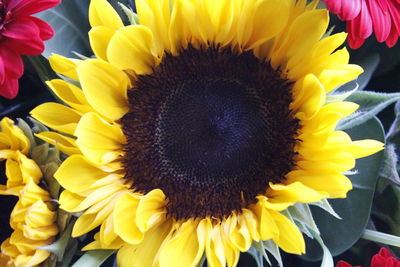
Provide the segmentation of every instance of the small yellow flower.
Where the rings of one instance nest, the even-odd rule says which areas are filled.
[[[50,252],[45,250],[40,249],[40,247],[51,244],[58,233],[58,229],[55,223],[56,213],[50,203],[51,198],[48,192],[41,188],[38,184],[42,177],[42,173],[39,167],[33,160],[28,158],[29,154],[30,144],[29,140],[20,128],[16,126],[12,120],[5,118],[1,122],[1,128],[0,137],[2,141],[0,153],[2,159],[6,159],[6,168],[7,184],[1,186],[0,195],[7,195],[11,194],[17,196],[18,200],[10,216],[10,225],[13,231],[10,237],[5,240],[1,245],[0,262],[0,266],[14,266],[21,267],[36,266],[43,262],[50,256]]]
[[[345,42],[346,35],[342,33],[323,38],[329,22],[328,11],[316,9],[317,0],[309,4],[304,0],[135,0],[140,24],[125,26],[106,0],[92,0],[89,13],[92,29],[88,35],[96,58],[77,61],[54,55],[49,60],[59,74],[79,81],[81,88],[59,79],[49,81],[48,85],[65,104],[46,103],[31,111],[32,116],[58,132],[45,132],[38,136],[69,155],[54,176],[65,189],[60,196],[60,207],[69,212],[83,212],[73,227],[72,237],[80,236],[100,227],[94,241],[84,249],[118,249],[118,266],[196,266],[205,254],[210,266],[236,266],[241,252],[247,251],[254,242],[270,239],[286,252],[300,254],[306,252],[302,234],[292,221],[280,212],[297,203],[311,203],[327,198],[344,198],[353,185],[343,173],[355,167],[355,159],[373,154],[383,148],[382,143],[372,140],[352,141],[345,132],[335,130],[338,121],[354,112],[359,106],[349,102],[326,103],[326,95],[339,86],[354,79],[363,71],[359,66],[350,64],[348,50],[337,48]]]

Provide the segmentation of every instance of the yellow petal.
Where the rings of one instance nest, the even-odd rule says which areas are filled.
[[[107,61],[107,49],[110,41],[115,31],[114,31],[107,27],[103,26],[97,26],[92,28],[89,32],[89,37],[90,45],[96,57]]]
[[[308,74],[305,78],[301,80],[296,82],[293,89],[294,100],[291,104],[291,109],[297,112],[296,117],[302,120],[307,120],[313,118],[324,104],[326,96],[325,91],[323,86],[314,74]]]
[[[347,64],[349,60],[340,62],[331,60],[331,54],[346,41],[347,34],[343,32],[326,37],[315,44],[313,48],[308,51],[303,55],[290,59],[287,66],[287,69],[289,72],[288,76],[293,80],[297,80],[299,79],[308,73],[312,73],[316,75],[320,74],[323,69],[329,68],[330,63],[336,64],[340,63],[343,64]]]
[[[23,185],[30,183],[28,182],[38,183],[42,177],[42,173],[38,165],[33,160],[28,158],[23,154],[17,151],[15,160],[9,159],[6,162],[7,189],[9,189]]]
[[[315,190],[321,193],[321,194],[328,193],[330,198],[345,198],[348,191],[352,189],[352,184],[350,180],[345,176],[341,174],[336,173],[336,174],[327,173],[317,174],[301,170],[297,170],[287,173],[287,183],[292,183],[296,181],[300,182],[306,186]]]
[[[192,18],[196,18],[196,12],[194,4],[190,1],[180,0],[176,0],[174,3],[171,15],[171,22],[169,30],[169,37],[171,41],[171,50],[172,54],[177,55],[180,48],[186,48],[190,39],[192,29],[196,29],[196,23]]]
[[[92,191],[83,198],[79,195],[73,193],[66,190],[61,193],[60,200],[61,208],[74,213],[81,212],[97,204],[98,203],[103,201],[108,198],[112,198],[117,195],[122,191],[126,191],[123,185],[116,183],[110,183],[106,185],[101,186]]]
[[[347,159],[349,157],[349,153],[346,151],[352,141],[349,135],[342,131],[336,131],[318,136],[313,135],[312,133],[307,136],[302,135],[302,141],[300,145],[296,148],[296,152],[298,152],[302,159],[313,161],[336,161],[337,158],[343,157],[343,159]],[[316,165],[315,168],[319,168]]]
[[[158,257],[158,263],[160,267],[188,266],[192,267],[197,266],[204,252],[205,246],[204,237],[198,235],[197,232],[198,228],[199,222],[192,219],[190,219],[181,224],[176,231],[171,231],[167,241],[161,246]],[[199,227],[204,227],[201,224]]]
[[[117,258],[117,265],[121,267],[134,267],[153,266],[153,262],[155,261],[156,255],[161,245],[164,241],[168,234],[171,230],[171,221],[167,221],[163,223],[147,232],[144,239],[140,244],[136,245],[127,245],[123,247],[118,251]]]
[[[314,135],[314,136],[333,132],[336,127],[337,122],[341,119],[349,115],[355,111],[359,107],[357,104],[350,102],[337,102],[331,103],[326,105],[321,108],[317,115],[305,123],[302,129],[301,129],[303,133],[308,134]],[[302,139],[302,137],[300,134],[299,138]]]
[[[61,165],[54,175],[54,176],[60,184],[62,186],[68,190],[74,193],[79,193],[87,191],[95,182],[102,178],[106,177],[109,173],[103,171],[85,158],[81,155],[72,155],[65,160]]]
[[[355,161],[354,157],[349,153],[344,152],[340,153],[333,153],[328,161],[323,150],[318,155],[318,151],[312,151],[316,154],[315,160],[301,160],[296,162],[297,166],[301,169],[311,172],[316,173],[341,173],[353,169],[355,166]],[[323,154],[319,161],[317,156]]]
[[[116,196],[112,195],[105,199],[99,202],[92,206],[81,215],[77,220],[74,225],[73,230],[71,236],[75,237],[83,235],[99,226],[106,221],[108,217],[112,214],[113,210],[115,207],[116,198],[117,198],[119,194],[114,195]]]
[[[84,62],[78,66],[78,74],[81,82],[82,88],[88,102],[97,112],[105,117],[113,120],[117,120],[123,116],[128,111],[127,94],[127,90],[130,82],[126,74],[109,63],[95,59],[84,60]]]
[[[107,247],[111,245],[111,246],[117,241],[121,239],[115,231],[114,219],[113,215],[109,215],[106,219],[101,225],[100,230],[100,239],[102,243],[103,247]]]
[[[19,267],[26,266],[36,266],[41,263],[45,261],[50,255],[50,252],[48,251],[36,249],[36,250],[33,251],[33,255],[21,254],[16,257],[15,260],[14,264]],[[45,245],[47,244],[42,244]]]
[[[35,136],[56,147],[61,151],[67,154],[68,155],[76,154],[80,154],[81,152],[77,146],[75,140],[75,139],[53,132],[41,132],[37,134],[35,134]]]
[[[136,244],[140,243],[143,239],[144,235],[139,229],[136,224],[137,207],[139,203],[139,199],[137,195],[126,193],[119,197],[119,199],[117,200],[114,212],[114,218],[115,232],[126,242],[130,244]]]
[[[288,253],[297,254],[301,254],[305,253],[305,243],[304,238],[302,234],[296,226],[285,216],[275,211],[270,211],[271,214],[279,230],[279,236],[273,237],[274,242],[282,249]]]
[[[137,12],[139,19],[140,24],[147,27],[153,32],[155,45],[157,53],[157,55],[161,55],[164,50],[170,50],[170,42],[168,34],[168,31],[170,23],[170,1],[166,0],[160,0],[156,1],[152,0],[136,0],[136,6]]]
[[[28,207],[39,201],[49,201],[50,199],[49,193],[43,189],[38,185],[35,183],[31,181],[31,182],[27,183],[23,190],[20,193],[20,204],[25,207]]]
[[[136,223],[141,232],[145,232],[152,227],[160,222],[165,218],[166,210],[166,198],[161,189],[156,189],[151,191],[141,198],[137,208]]]
[[[250,247],[252,242],[251,236],[248,228],[247,227],[245,219],[241,216],[231,215],[227,220],[227,222],[230,221],[230,227],[229,234],[230,240],[236,248],[243,252],[247,251]]]
[[[118,14],[109,3],[105,0],[91,0],[89,8],[89,20],[92,27],[100,26],[104,26],[109,28],[114,31],[123,26],[122,21]]]
[[[77,211],[76,207],[78,207],[85,198],[77,194],[71,192],[67,190],[63,190],[65,191],[62,191],[59,198],[60,208],[66,211],[71,212],[75,212]]]
[[[1,121],[0,126],[1,124],[1,130],[7,140],[7,141],[4,148],[14,150],[20,150],[23,154],[27,154],[30,148],[30,144],[29,140],[21,129],[14,124],[14,121],[6,117],[4,117]]]
[[[104,245],[100,240],[100,233],[96,233],[94,236],[94,241],[82,248],[82,251],[92,250],[105,249],[112,249],[114,250],[119,249],[126,244],[123,240],[119,238],[115,240],[110,244],[107,246]]]
[[[282,184],[275,184],[269,183],[270,186],[268,192],[268,201],[272,203],[292,202],[293,203],[299,202],[304,203],[308,203],[317,202],[323,199],[328,197],[328,194],[320,193],[306,186],[300,182],[295,182],[293,183],[284,185]]]
[[[51,128],[58,131],[73,135],[76,127],[81,117],[80,113],[79,113],[73,109],[57,103],[53,103],[49,102],[50,103],[45,103],[33,109],[30,113],[33,117],[42,123]]]
[[[72,79],[77,80],[78,80],[78,76],[76,71],[77,65],[82,61],[80,60],[67,58],[57,54],[52,54],[49,58],[49,62],[53,70],[58,73]]]
[[[258,2],[253,17],[253,27],[251,36],[247,45],[248,49],[252,49],[281,32],[283,28],[286,24],[289,17],[289,2],[285,0],[265,0]],[[267,27],[264,25],[270,25]]]
[[[53,224],[56,218],[56,213],[50,210],[46,203],[45,203],[41,200],[39,200],[32,204],[27,211],[25,219],[26,226],[27,225],[34,228],[45,227]],[[43,239],[47,239],[48,237],[46,238],[41,238]],[[57,234],[56,232],[53,236]]]
[[[11,159],[7,159],[6,164],[6,169],[7,185],[5,190],[15,187],[24,185],[22,174],[19,163],[15,160]]]
[[[270,213],[269,209],[266,208],[265,203],[267,202],[267,198],[264,196],[257,196],[258,202],[250,207],[253,212],[257,215],[259,222],[259,229],[260,239],[263,240],[267,240],[272,238],[273,237],[278,235],[279,233],[277,226]]]
[[[23,180],[23,183],[26,184],[30,182],[31,181],[35,183],[38,183],[42,177],[42,173],[40,168],[36,163],[36,162],[18,151],[17,152],[19,164]]]
[[[288,31],[283,33],[285,37],[282,43],[276,43],[276,47],[274,51],[271,51],[271,63],[275,68],[280,65],[284,65],[288,62],[290,58],[297,55],[301,55],[314,46],[314,44],[318,42],[326,31],[329,21],[329,16],[327,10],[318,9],[304,12],[296,18],[293,21]],[[307,35],[307,39],[303,37]]]
[[[63,80],[59,79],[55,79],[45,82],[49,87],[56,95],[59,98],[64,102],[76,110],[83,113],[89,112],[93,110],[88,103],[81,89]]]
[[[222,239],[222,233],[223,231],[220,224],[218,222],[216,225],[212,226],[211,222],[208,218],[203,220],[199,223],[204,225],[206,240],[206,251],[207,261],[210,267],[226,267],[226,261]]]
[[[321,82],[324,86],[327,93],[348,82],[353,80],[361,74],[363,70],[360,66],[352,64],[342,64],[344,65],[339,65],[332,69],[327,69],[323,70],[321,74],[318,77]]]
[[[119,125],[109,123],[100,117],[97,113],[92,112],[90,113],[86,113],[81,119],[74,134],[77,138],[76,143],[84,155],[90,160],[98,164],[102,164],[110,162],[122,156],[122,147],[125,142],[125,137]]]
[[[258,220],[256,216],[251,210],[247,209],[242,209],[242,213],[241,215],[246,223],[247,229],[248,229],[252,239],[253,240],[257,242],[260,240],[259,228],[259,224]]]
[[[107,56],[110,62],[122,70],[132,70],[138,74],[147,74],[152,73],[152,68],[155,67],[155,54],[153,54],[154,47],[153,38],[153,33],[147,27],[139,25],[132,25],[119,29],[111,39],[107,51]]]
[[[228,267],[229,267],[237,266],[238,260],[239,262],[240,253],[239,249],[237,249],[235,245],[232,244],[229,237],[229,226],[227,222],[223,221],[221,224],[221,238],[224,250],[224,253]]]
[[[366,140],[353,141],[348,149],[348,151],[352,154],[354,158],[360,158],[368,156],[373,154],[384,149],[384,144],[378,141],[369,139],[364,139]]]

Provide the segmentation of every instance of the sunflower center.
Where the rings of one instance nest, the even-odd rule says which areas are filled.
[[[268,63],[260,61],[251,52],[237,53],[228,48],[213,47],[205,49],[196,49],[190,46],[175,56],[167,54],[151,75],[138,76],[134,87],[127,93],[131,109],[121,120],[127,140],[124,164],[126,173],[125,178],[131,180],[135,189],[145,193],[157,188],[163,189],[168,201],[167,208],[168,214],[178,220],[194,217],[211,217],[222,218],[255,202],[257,195],[265,193],[270,182],[281,182],[294,165],[294,149],[299,123],[293,117],[289,106],[292,100],[291,84],[280,77],[280,73],[272,69]]]
[[[193,182],[209,182],[216,183],[243,171],[263,153],[270,148],[265,138],[266,130],[256,96],[252,95],[251,88],[247,88],[236,81],[217,79],[212,80],[188,81],[180,86],[178,90],[167,98],[161,110],[158,131],[158,137],[161,156],[166,159],[168,165],[178,173],[186,177],[190,176]]]

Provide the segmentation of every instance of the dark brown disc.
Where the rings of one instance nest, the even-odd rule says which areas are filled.
[[[176,219],[199,218],[208,217],[223,218],[255,202],[257,195],[264,194],[270,182],[280,182],[294,166],[294,148],[300,121],[294,118],[289,106],[292,101],[292,84],[281,78],[280,72],[273,69],[268,62],[262,62],[250,52],[237,53],[228,48],[216,47],[197,49],[190,46],[175,56],[166,54],[159,65],[154,69],[152,74],[138,76],[133,88],[128,91],[130,110],[121,120],[127,140],[124,162],[125,178],[132,181],[134,189],[145,193],[157,188],[163,189],[168,201],[167,208],[168,214]]]

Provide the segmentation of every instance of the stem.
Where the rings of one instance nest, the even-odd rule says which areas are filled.
[[[400,247],[400,237],[398,236],[393,235],[380,232],[372,230],[366,229],[363,234],[361,238],[368,240],[393,246]]]

